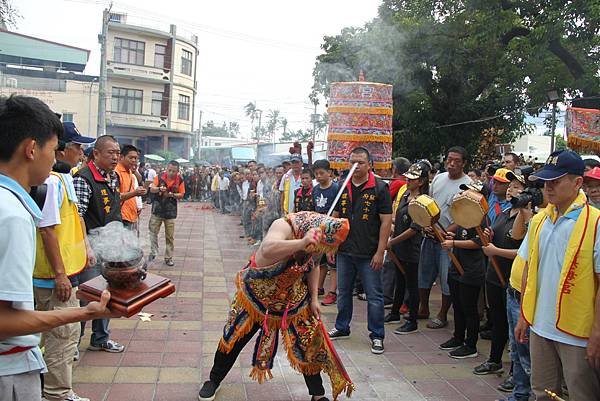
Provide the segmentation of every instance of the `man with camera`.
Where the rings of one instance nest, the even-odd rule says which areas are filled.
[[[155,177],[151,187],[150,191],[154,196],[152,204],[152,214],[149,223],[149,228],[151,244],[151,252],[149,256],[149,261],[153,261],[158,252],[158,235],[161,226],[164,222],[165,228],[165,237],[166,245],[164,261],[167,266],[174,266],[173,258],[175,221],[177,214],[177,201],[182,199],[185,193],[184,181],[179,172],[179,163],[173,159],[168,165],[167,170],[160,175]]]
[[[589,205],[581,189],[583,182],[584,164],[580,156],[569,150],[561,150],[552,153],[543,168],[531,175],[530,180],[543,180],[549,205],[531,219],[528,230],[518,254],[526,262],[521,283],[521,315],[515,330],[516,340],[523,344],[530,340],[531,358],[531,384],[538,401],[550,400],[544,389],[561,394],[561,377],[565,380],[572,400],[596,400],[600,392],[600,293],[597,288],[600,277],[600,238],[598,231],[600,211]]]

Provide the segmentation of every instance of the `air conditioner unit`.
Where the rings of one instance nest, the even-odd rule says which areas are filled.
[[[18,82],[16,78],[6,78],[6,87],[11,88],[17,88],[18,86]]]

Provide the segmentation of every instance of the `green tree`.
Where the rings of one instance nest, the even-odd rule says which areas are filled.
[[[17,21],[21,16],[17,10],[13,5],[13,2],[10,0],[0,0],[0,28],[5,29],[12,28],[16,28]]]
[[[277,128],[278,128],[281,122],[280,119],[280,111],[275,109],[276,110],[269,110],[267,114],[266,131],[267,132],[270,139],[272,139],[275,137]]]
[[[303,142],[312,139],[312,131],[313,130],[309,129],[304,130],[300,129],[296,131],[288,131],[280,137],[280,142],[287,142],[298,141]]]
[[[453,145],[464,145],[472,154],[478,151],[482,132],[491,129],[501,133],[500,141],[507,142],[530,129],[524,121],[526,109],[534,115],[546,109],[548,91],[555,88],[562,95],[596,95],[600,87],[597,72],[600,68],[598,31],[600,18],[600,7],[597,2],[566,2],[553,0],[513,1],[451,0],[383,0],[378,17],[363,27],[344,28],[339,35],[325,37],[314,71],[315,89],[327,96],[330,82],[355,80],[360,70],[364,70],[368,81],[394,84],[393,98],[394,108],[393,124],[395,153],[412,158],[437,156]]]
[[[245,114],[250,118],[251,122],[251,132],[255,132],[254,122],[257,116],[257,111],[256,102],[249,102],[245,107],[244,105]]]

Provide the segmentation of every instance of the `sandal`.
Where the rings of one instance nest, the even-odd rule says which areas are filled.
[[[440,329],[445,327],[448,325],[448,321],[443,321],[436,317],[436,318],[431,319],[427,324],[426,327],[432,329]]]

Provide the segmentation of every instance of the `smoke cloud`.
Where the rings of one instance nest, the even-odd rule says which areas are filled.
[[[121,222],[115,221],[109,223],[105,226],[91,230],[88,237],[92,248],[99,262],[118,262],[132,260],[142,255],[142,249],[140,240],[137,236],[136,232],[126,228]]]

